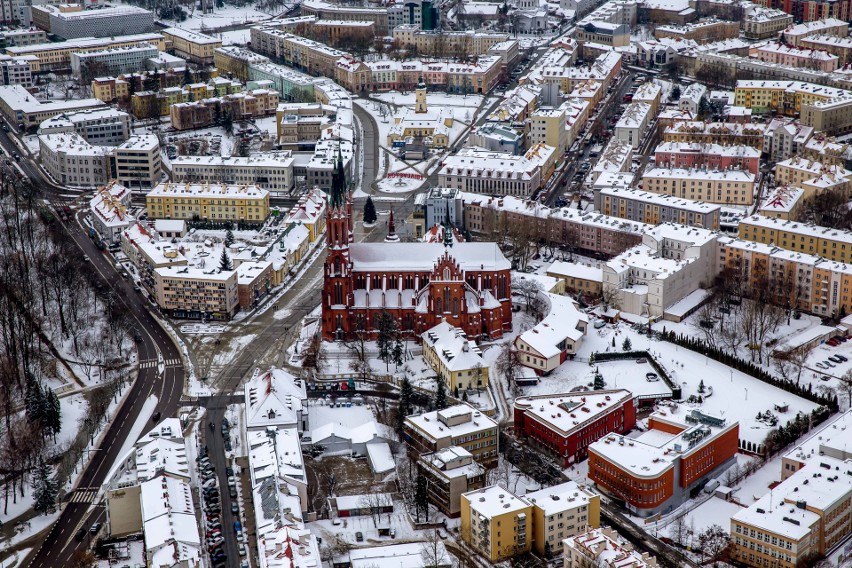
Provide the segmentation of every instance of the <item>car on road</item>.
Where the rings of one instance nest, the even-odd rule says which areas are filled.
[[[847,362],[848,360],[848,358],[842,355],[838,354],[835,356],[842,362]]]
[[[81,528],[76,532],[75,536],[75,540],[80,541],[82,541],[86,534],[86,530],[85,528]]]
[[[152,421],[155,422],[159,421],[161,417],[161,415],[160,411],[158,411],[154,413],[152,417]]]
[[[238,548],[238,552],[240,556],[245,556],[246,554],[246,548],[244,544],[245,543],[239,543]]]
[[[101,523],[97,522],[92,525],[90,529],[90,533],[94,534],[98,533],[102,525]]]
[[[90,259],[88,255],[83,255],[83,262],[89,263],[90,261]]]

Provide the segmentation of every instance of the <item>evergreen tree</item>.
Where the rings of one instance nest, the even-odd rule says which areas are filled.
[[[615,348],[616,346],[616,341],[615,336],[613,336],[612,341],[612,347]]]
[[[401,434],[403,430],[403,425],[406,417],[412,413],[412,401],[414,394],[413,388],[407,377],[404,377],[400,386],[400,393],[399,404],[397,414],[397,432]]]
[[[191,84],[193,81],[192,74],[190,70],[188,63],[184,68],[184,75],[183,80],[185,85]]]
[[[698,388],[698,392],[703,394],[706,391],[705,386],[702,379],[699,384]]]
[[[25,404],[25,408],[27,419],[31,422],[38,422],[42,420],[44,416],[44,392],[41,386],[33,375],[28,372],[26,383]]]
[[[366,224],[374,224],[377,220],[377,215],[376,211],[375,206],[370,196],[369,195],[365,203],[363,215],[363,222]]]
[[[415,514],[417,522],[420,523],[420,512],[424,511],[426,520],[428,523],[428,494],[427,479],[421,474],[417,475],[415,489]]]
[[[62,425],[61,420],[61,406],[57,395],[51,390],[47,388],[47,403],[48,408],[47,425],[55,441],[57,435],[61,430]]]
[[[678,101],[681,95],[681,90],[679,85],[675,85],[671,91],[670,96],[670,100],[674,101]]]
[[[223,249],[222,254],[220,258],[220,262],[219,267],[220,271],[228,271],[233,270],[233,266],[231,260],[228,255],[226,249]]]
[[[224,240],[224,244],[227,248],[233,245],[235,241],[233,233],[231,229],[229,228],[226,232],[225,238]]]
[[[601,374],[596,372],[594,376],[594,382],[593,386],[594,390],[601,390],[605,388],[605,382]]]
[[[444,381],[441,377],[436,377],[437,384],[437,388],[435,396],[435,410],[442,410],[447,408],[448,404],[446,388],[446,385]]]
[[[58,485],[53,477],[51,467],[42,460],[41,460],[33,475],[34,499],[34,510],[41,514],[46,514],[55,509],[55,506],[58,494]]]
[[[622,350],[626,352],[628,352],[632,350],[632,343],[629,337],[626,337],[623,343],[622,344]]]

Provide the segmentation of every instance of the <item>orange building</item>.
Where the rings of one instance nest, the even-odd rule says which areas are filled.
[[[589,446],[589,477],[602,491],[619,500],[632,512],[641,516],[648,516],[673,510],[689,497],[691,492],[707,480],[718,468],[730,464],[738,450],[738,423],[708,415],[695,408],[683,417],[658,411],[648,418],[648,431],[634,439],[610,434]]]

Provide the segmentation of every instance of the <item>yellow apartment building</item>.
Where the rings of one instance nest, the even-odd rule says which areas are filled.
[[[793,251],[819,256],[835,261],[848,263],[852,261],[852,232],[840,229],[835,229],[775,218],[769,218],[758,215],[754,215],[741,221],[739,225],[739,238],[765,244],[773,244],[779,247]]]
[[[463,541],[490,562],[495,563],[530,551],[532,534],[532,506],[526,501],[514,495],[501,485],[494,485],[482,489],[463,494],[461,498],[461,534]]]
[[[96,78],[92,81],[91,85],[93,97],[98,99],[106,103],[110,103],[120,99],[123,99],[129,96],[129,84],[127,81],[113,77],[104,77],[100,78]]]
[[[602,269],[588,265],[562,261],[555,261],[547,270],[547,276],[559,279],[564,282],[566,290],[573,293],[581,293],[589,297],[595,297],[600,296],[602,289],[602,284],[603,280]]]
[[[787,116],[792,116],[802,112],[802,106],[841,97],[847,92],[843,90],[818,84],[794,81],[738,80],[735,91],[735,106],[742,106],[758,112],[776,111]]]
[[[172,219],[224,221],[239,221],[251,223],[261,223],[269,216],[269,192],[255,185],[202,184],[180,183],[160,183],[146,195],[146,205],[150,219]]]
[[[445,382],[450,392],[456,393],[468,389],[482,389],[488,387],[489,380],[488,365],[483,359],[481,351],[474,341],[469,340],[462,329],[457,328],[446,322],[443,322],[423,333],[423,357],[439,378]]]
[[[218,48],[222,47],[222,41],[218,39],[196,32],[191,31],[175,27],[162,30],[163,37],[169,44],[176,55],[195,63],[206,65],[212,64],[214,60],[214,50]]]
[[[737,170],[712,170],[669,168],[653,168],[646,171],[642,179],[642,190],[697,201],[722,204],[750,205],[754,202],[755,176],[747,171]]]
[[[524,499],[533,505],[533,549],[540,557],[549,558],[562,554],[563,540],[600,526],[600,496],[585,489],[573,481],[546,488],[525,495]]]

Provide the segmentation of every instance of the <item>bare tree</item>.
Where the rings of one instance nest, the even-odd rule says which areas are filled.
[[[673,541],[683,547],[687,538],[689,529],[686,518],[686,515],[678,515],[669,527],[669,534]]]
[[[512,342],[507,342],[501,349],[497,362],[497,369],[504,378],[511,392],[516,396],[518,392],[518,388],[516,380],[520,375],[521,368],[522,366],[516,349]],[[497,388],[500,388],[498,384]]]
[[[452,563],[440,536],[436,529],[427,534],[425,539],[421,547],[421,556],[424,568],[438,568],[450,566]]]
[[[715,566],[722,553],[729,545],[730,537],[726,531],[718,525],[714,524],[698,535],[698,543],[703,555],[706,554]]]

